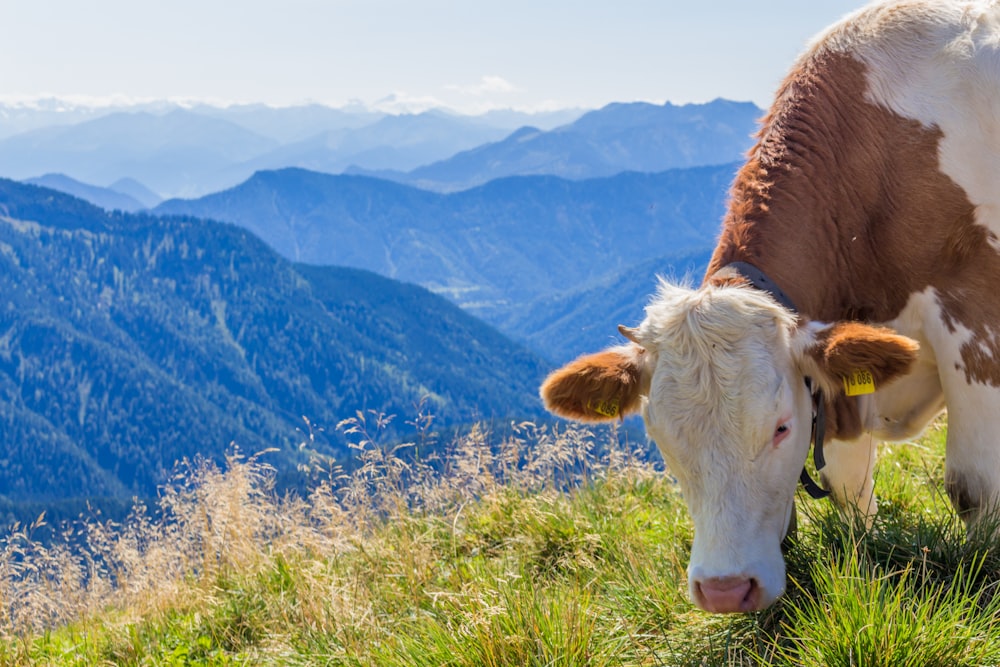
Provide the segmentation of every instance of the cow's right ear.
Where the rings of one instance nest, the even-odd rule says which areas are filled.
[[[648,393],[649,377],[645,371],[646,351],[638,345],[633,344],[610,348],[599,353],[583,356],[550,374],[543,384],[540,391],[545,407],[554,414],[579,421],[594,422],[613,420],[639,411],[642,404],[641,398],[643,393]]]
[[[799,364],[805,374],[817,379],[829,398],[841,394],[868,393],[909,372],[917,358],[919,347],[918,343],[887,328],[855,322],[839,322],[831,325],[810,323],[800,329],[796,337],[800,350]]]

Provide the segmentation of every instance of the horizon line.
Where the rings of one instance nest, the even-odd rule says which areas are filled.
[[[386,115],[413,115],[434,111],[466,116],[480,116],[495,112],[510,112],[534,115],[563,112],[596,110],[612,104],[646,103],[658,106],[675,106],[702,105],[721,100],[739,103],[757,103],[750,100],[731,100],[718,95],[711,100],[681,101],[666,99],[611,100],[599,106],[575,104],[560,105],[552,100],[535,105],[507,105],[486,103],[462,109],[437,100],[419,100],[388,95],[374,102],[352,99],[342,103],[307,99],[290,103],[280,102],[236,100],[174,96],[153,97],[116,94],[102,96],[81,94],[0,94],[0,106],[18,110],[60,113],[148,107],[155,109],[178,108],[189,110],[204,107],[221,110],[238,109],[242,107],[260,107],[277,110],[316,106],[349,113],[380,113]]]

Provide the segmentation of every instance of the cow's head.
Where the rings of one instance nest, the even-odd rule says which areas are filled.
[[[908,371],[916,356],[917,343],[885,329],[854,323],[804,323],[762,291],[745,286],[705,286],[694,290],[663,283],[639,327],[621,330],[631,343],[579,358],[550,375],[540,389],[547,408],[559,415],[582,421],[603,421],[641,411],[647,428],[684,493],[695,530],[688,575],[691,600],[703,609],[716,612],[752,611],[767,607],[785,591],[785,569],[780,545],[788,529],[797,482],[811,443],[813,401],[805,377],[829,395],[844,391],[841,379],[856,370],[868,370],[878,385]]]

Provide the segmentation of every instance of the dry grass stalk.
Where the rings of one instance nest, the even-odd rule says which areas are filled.
[[[214,585],[229,572],[250,575],[280,558],[303,565],[295,571],[302,587],[312,592],[298,601],[299,620],[318,627],[337,627],[374,621],[369,583],[362,572],[332,574],[332,567],[342,555],[362,553],[371,559],[407,557],[410,572],[430,571],[436,557],[428,544],[400,529],[396,534],[407,543],[387,544],[375,528],[429,516],[454,533],[462,531],[463,507],[471,502],[491,502],[512,490],[522,494],[560,488],[625,469],[638,476],[654,474],[650,465],[642,463],[611,438],[612,444],[598,451],[591,431],[573,426],[561,431],[529,423],[512,424],[501,438],[479,424],[455,438],[446,457],[421,460],[413,443],[389,446],[379,442],[390,420],[382,415],[361,413],[340,424],[361,464],[348,476],[336,468],[322,471],[307,497],[277,495],[273,488],[274,472],[256,456],[247,458],[234,451],[221,468],[207,461],[183,462],[152,510],[139,504],[122,524],[91,518],[65,530],[61,540],[47,546],[32,537],[39,525],[17,527],[0,541],[0,636],[12,639],[116,610],[123,623],[153,612],[210,602]],[[421,414],[420,444],[433,445],[429,418]]]

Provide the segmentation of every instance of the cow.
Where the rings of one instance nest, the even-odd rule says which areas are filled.
[[[622,344],[579,358],[549,375],[540,389],[546,407],[559,416],[594,423],[639,413],[684,495],[695,529],[688,570],[689,595],[696,606],[711,612],[745,612],[768,608],[785,590],[785,570],[781,546],[793,518],[796,484],[811,445],[816,417],[825,421],[825,460],[820,481],[840,506],[870,520],[878,508],[872,481],[877,442],[911,439],[947,408],[945,487],[953,505],[970,529],[1000,503],[1000,196],[1000,3],[996,0],[905,0],[873,3],[843,18],[812,41],[780,85],[745,162],[734,177],[719,239],[701,285],[687,286],[662,280],[637,327],[620,327]]]

